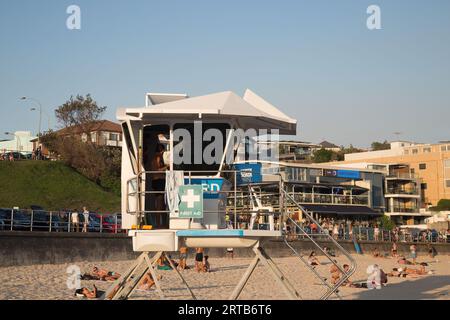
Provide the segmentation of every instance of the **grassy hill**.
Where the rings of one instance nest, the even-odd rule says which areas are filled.
[[[112,193],[106,191],[96,184],[74,170],[60,162],[40,161],[20,161],[14,162],[0,161],[0,207],[4,208],[16,206],[23,208],[28,208],[32,205],[37,205],[41,206],[47,210],[52,210],[81,208],[85,205],[90,211],[111,212],[120,212],[120,197]]]

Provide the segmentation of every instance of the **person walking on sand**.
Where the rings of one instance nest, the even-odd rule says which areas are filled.
[[[374,240],[377,241],[379,240],[379,235],[380,231],[378,225],[375,225],[374,232]]]
[[[78,213],[76,209],[74,209],[71,215],[71,219],[73,230],[73,232],[78,232],[79,230],[79,218]]]
[[[84,220],[83,223],[83,227],[82,232],[84,232],[86,233],[88,229],[89,219],[89,212],[86,207],[83,207],[83,216]]]
[[[185,270],[187,267],[187,260],[188,248],[186,247],[181,247],[179,251],[179,260],[178,269],[181,270]]]
[[[336,240],[338,240],[339,232],[339,228],[337,224],[335,224],[333,228],[333,238]]]
[[[415,264],[416,264],[417,253],[416,249],[417,251],[416,244],[415,246],[414,244],[410,246],[410,258],[412,259],[412,263]]]

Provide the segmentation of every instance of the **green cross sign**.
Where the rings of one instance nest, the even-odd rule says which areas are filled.
[[[179,218],[203,218],[203,189],[201,185],[184,185],[179,187],[179,192],[178,190],[179,198]]]

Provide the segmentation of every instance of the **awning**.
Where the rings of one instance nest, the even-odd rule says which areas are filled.
[[[306,210],[314,213],[323,214],[347,215],[351,215],[358,216],[356,215],[375,216],[382,216],[383,214],[372,209],[366,206],[339,205],[327,205],[309,204],[305,204],[301,206],[303,206]]]

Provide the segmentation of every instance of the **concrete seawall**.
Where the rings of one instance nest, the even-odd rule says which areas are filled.
[[[114,261],[132,259],[138,255],[132,251],[131,239],[123,234],[70,233],[18,232],[0,232],[0,266],[30,265],[37,264],[54,264],[87,261]],[[264,246],[267,252],[274,257],[292,256],[292,252],[282,241],[274,240],[267,242]],[[370,253],[376,248],[382,252],[390,252],[391,244],[387,242],[360,242],[363,252]],[[314,245],[308,241],[295,241],[290,244],[299,252],[307,255],[311,250],[315,250]],[[450,244],[432,244],[439,255],[450,255]],[[249,257],[253,255],[251,249],[235,249],[235,257]],[[225,249],[209,249],[208,254],[212,257],[220,257],[225,256]],[[398,243],[398,252],[406,254],[409,250],[410,243]],[[349,241],[343,241],[339,243],[351,253],[355,253],[353,243]],[[419,256],[428,252],[427,244],[417,244]],[[323,246],[334,247],[328,242],[318,242]],[[190,258],[194,258],[191,253]]]

